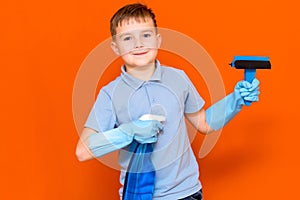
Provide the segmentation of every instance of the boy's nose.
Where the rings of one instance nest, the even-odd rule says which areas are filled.
[[[139,48],[143,47],[143,43],[141,39],[140,38],[136,38],[135,41],[135,48]]]

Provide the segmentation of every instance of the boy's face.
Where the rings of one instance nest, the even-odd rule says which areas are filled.
[[[117,26],[116,31],[116,36],[114,40],[111,45],[114,51],[118,55],[120,55],[125,63],[126,67],[131,67],[146,66],[155,62],[156,57],[158,49],[161,43],[161,38],[159,34],[157,34],[154,24],[151,18],[146,18],[144,22],[144,20],[137,21],[133,18],[126,21],[124,21],[121,25]]]

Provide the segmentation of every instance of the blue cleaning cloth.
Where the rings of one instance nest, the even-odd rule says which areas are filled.
[[[145,200],[152,200],[154,191],[155,183],[155,169],[152,163],[151,158],[151,153],[153,150],[153,144],[143,144],[136,142],[138,141],[133,141],[132,146],[134,150],[125,178],[123,193],[123,200],[134,200],[138,199]]]

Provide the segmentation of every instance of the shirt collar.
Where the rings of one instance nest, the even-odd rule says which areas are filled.
[[[123,65],[121,68],[121,78],[130,86],[136,90],[137,89],[142,86],[145,81],[138,79],[128,74],[125,70],[125,66]],[[156,68],[152,76],[149,81],[160,81],[161,79],[161,66],[159,61],[157,60],[156,59],[155,64]]]

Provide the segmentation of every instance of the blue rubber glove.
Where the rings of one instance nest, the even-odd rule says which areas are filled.
[[[255,78],[251,84],[249,82],[245,81],[241,81],[237,84],[235,89],[239,91],[243,99],[247,101],[256,102],[259,100],[258,95],[260,94],[259,89],[259,81],[256,79]]]
[[[237,83],[234,89],[234,92],[228,95],[216,103],[214,104],[206,110],[206,120],[208,124],[211,128],[215,130],[219,130],[220,129],[230,121],[235,115],[239,113],[242,108],[245,104],[245,100],[253,102],[257,102],[259,100],[258,97],[259,93],[260,95],[259,88],[259,81],[255,78],[252,83],[250,83],[246,81],[241,81]]]
[[[134,135],[133,139],[134,139],[140,143],[142,144],[147,143],[153,143],[157,141],[157,135],[163,128],[163,126],[159,121],[155,120],[140,120],[140,119],[133,122],[127,124],[123,124],[118,127],[119,129],[129,135]]]
[[[145,121],[137,120],[132,122],[123,124],[117,128],[107,131],[100,133],[91,134],[88,140],[89,144],[88,146],[91,151],[95,157],[99,157],[114,151],[122,148],[130,144],[134,139],[141,143],[152,143],[157,141],[157,133],[163,128],[161,122],[154,120],[149,120]]]

